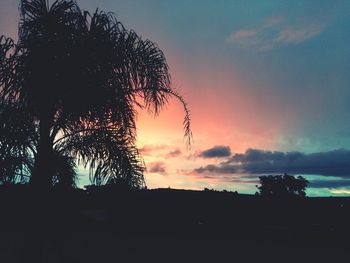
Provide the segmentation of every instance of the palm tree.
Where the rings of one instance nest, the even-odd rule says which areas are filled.
[[[27,114],[37,137],[32,154],[34,161],[30,182],[42,189],[50,186],[57,170],[53,170],[58,155],[67,160],[73,158],[90,168],[91,175],[96,174],[102,181],[111,182],[116,179],[122,179],[129,182],[130,186],[138,188],[144,186],[143,172],[144,166],[135,145],[136,135],[135,118],[137,113],[135,107],[144,108],[156,116],[171,96],[178,98],[184,107],[185,113],[184,127],[189,146],[191,137],[189,111],[183,98],[174,90],[170,88],[170,76],[164,55],[155,43],[142,39],[133,31],[126,30],[113,14],[97,10],[91,16],[87,11],[82,12],[74,0],[57,0],[50,6],[46,0],[22,0],[20,6],[21,18],[19,26],[19,38],[16,45],[12,40],[2,37],[0,50],[0,96],[3,102],[19,105]]]

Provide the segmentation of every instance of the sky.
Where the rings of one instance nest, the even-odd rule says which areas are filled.
[[[350,195],[350,107],[350,47],[350,1],[279,1],[181,0],[100,0],[79,0],[80,7],[85,10],[93,11],[97,9],[113,12],[126,28],[135,30],[138,34],[157,43],[166,56],[172,78],[172,86],[184,96],[190,107],[194,143],[188,151],[184,138],[183,123],[184,114],[181,104],[173,98],[157,118],[140,111],[137,123],[138,135],[137,144],[147,166],[146,183],[149,188],[165,187],[201,190],[205,188],[235,191],[242,193],[255,193],[259,175],[287,173],[306,177],[311,182],[306,193],[311,196]],[[16,38],[18,18],[17,1],[0,0],[0,33]]]

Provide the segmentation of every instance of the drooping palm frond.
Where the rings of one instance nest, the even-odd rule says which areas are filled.
[[[188,149],[190,148],[193,140],[193,136],[191,128],[191,117],[187,102],[185,100],[176,90],[167,89],[169,90],[167,92],[179,100],[183,106],[183,107],[185,114],[184,121],[183,119],[184,136]]]
[[[114,125],[110,124],[102,126],[95,123],[90,126],[87,123],[78,130],[69,130],[70,134],[66,132],[66,137],[62,137],[56,141],[55,148],[63,154],[77,157],[80,162],[85,166],[89,166],[91,180],[98,184],[111,182],[112,178],[127,179],[133,188],[142,188],[144,184],[143,174],[144,168],[140,157],[137,150],[134,145],[134,137],[130,137],[121,126]]]
[[[36,153],[35,149],[37,140],[37,136],[35,124],[30,116],[17,104],[13,102],[4,100],[0,100],[0,180],[2,182],[20,182],[29,176],[33,165],[33,159]]]
[[[14,99],[6,95],[5,92],[12,84],[13,80],[13,66],[15,62],[14,56],[14,49],[15,45],[12,39],[0,36],[0,184],[21,182],[24,177],[19,175],[26,175],[31,167],[31,159],[28,150],[33,147],[33,137],[30,133],[30,131],[34,126],[17,104],[14,103]]]

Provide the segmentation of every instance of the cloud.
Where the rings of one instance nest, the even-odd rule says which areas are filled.
[[[212,173],[219,174],[233,174],[237,172],[237,167],[233,165],[216,165],[210,164],[203,167],[200,167],[196,169],[195,170],[196,173],[201,173],[199,174],[205,173],[209,173],[214,174]]]
[[[234,32],[230,35],[227,40],[228,42],[232,42],[239,41],[241,39],[245,39],[255,37],[259,32],[258,30],[254,29],[245,29]]]
[[[299,27],[289,27],[285,28],[279,32],[276,41],[278,42],[290,44],[298,44],[316,36],[322,33],[323,29],[324,28],[318,25],[308,25],[310,26],[303,27],[297,28]]]
[[[150,163],[149,166],[148,172],[151,173],[166,174],[166,170],[165,165],[163,162],[153,162],[155,163]]]
[[[283,17],[279,16],[277,17],[273,17],[264,21],[261,25],[254,28],[247,28],[238,30],[231,33],[226,39],[226,44],[235,44],[241,47],[254,49],[260,51],[267,51],[279,46],[296,45],[315,37],[321,34],[325,29],[325,25],[322,23],[307,23],[294,25],[288,24],[286,20]]]
[[[166,158],[172,158],[180,156],[182,153],[180,149],[176,149],[174,150],[169,152],[166,156]]]
[[[147,145],[143,146],[143,147],[139,149],[139,152],[144,155],[148,155],[152,153],[152,152],[161,151],[167,148],[167,146],[165,145]]]
[[[217,158],[228,157],[231,155],[231,151],[229,146],[215,146],[211,148],[203,151],[204,152],[199,153],[198,156],[204,158]]]
[[[337,176],[345,178],[350,176],[350,150],[341,149],[332,151],[307,154],[299,152],[290,152],[268,151],[253,149],[249,149],[243,154],[236,154],[234,155],[226,161],[216,165],[209,165],[195,169],[194,172],[200,173],[221,174],[231,174],[240,173],[251,174],[284,173],[312,175]]]
[[[350,151],[342,149],[327,152],[323,152],[308,154],[297,152],[288,152],[268,151],[248,149],[244,155],[236,154],[227,162],[231,164],[235,163],[240,165],[244,171],[251,173],[278,173],[285,172],[289,173],[310,174],[341,176],[350,176]]]

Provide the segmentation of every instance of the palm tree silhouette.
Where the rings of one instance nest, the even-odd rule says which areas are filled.
[[[20,142],[20,145],[30,149],[34,162],[31,175],[31,183],[43,189],[51,186],[55,175],[61,174],[55,163],[61,161],[61,168],[68,165],[72,157],[90,168],[90,176],[98,176],[100,181],[112,182],[119,178],[128,182],[131,187],[139,188],[145,186],[143,176],[144,166],[135,144],[136,135],[135,118],[137,113],[135,107],[144,108],[156,116],[171,96],[178,98],[184,107],[185,113],[184,125],[186,137],[190,145],[191,136],[189,112],[185,101],[176,91],[170,88],[170,76],[164,55],[155,43],[142,39],[133,31],[126,30],[113,14],[96,10],[91,16],[87,11],[82,12],[74,0],[57,0],[50,6],[46,0],[22,0],[20,6],[21,17],[19,27],[19,38],[17,44],[7,38],[1,37],[0,92],[1,100],[5,103],[13,103],[22,109],[28,117],[30,125],[26,127],[27,134],[34,131],[35,137],[30,139],[30,147]]]

